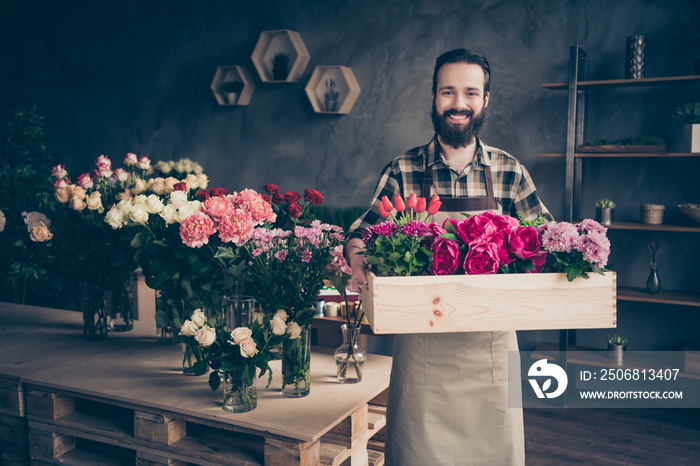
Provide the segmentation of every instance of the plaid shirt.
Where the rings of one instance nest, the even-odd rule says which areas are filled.
[[[474,160],[468,165],[462,174],[457,173],[447,165],[441,152],[436,136],[426,145],[417,147],[396,158],[383,169],[375,190],[370,209],[352,224],[348,238],[359,237],[366,228],[383,220],[377,208],[382,196],[386,196],[393,202],[394,195],[401,195],[405,200],[413,193],[421,197],[422,180],[425,164],[425,157],[427,157],[433,181],[430,195],[437,194],[441,197],[487,196],[483,165],[490,165],[492,174],[494,195],[504,214],[516,215],[521,212],[525,219],[535,219],[540,212],[551,221],[552,216],[538,197],[535,186],[525,167],[514,157],[502,150],[485,145],[479,139]]]

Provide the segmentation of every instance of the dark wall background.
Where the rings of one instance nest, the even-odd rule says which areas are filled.
[[[7,0],[0,4],[0,48],[2,59],[0,111],[20,105],[34,105],[45,118],[45,128],[51,147],[74,175],[88,170],[97,156],[105,153],[119,163],[127,151],[164,161],[189,157],[203,165],[214,186],[260,189],[267,182],[277,183],[285,190],[320,189],[331,206],[367,205],[379,170],[393,157],[433,136],[429,116],[432,67],[438,54],[456,47],[476,48],[488,57],[493,71],[491,104],[482,139],[512,153],[527,165],[547,206],[559,218],[563,213],[563,160],[538,158],[536,153],[565,151],[567,92],[542,89],[541,83],[567,81],[569,47],[578,43],[589,53],[588,79],[612,79],[624,76],[625,38],[632,34],[646,34],[646,77],[693,74],[692,59],[700,56],[700,44],[670,25],[672,20],[690,20],[690,2],[681,0],[387,1],[317,1],[307,0],[238,1],[126,0],[106,2],[81,1]],[[700,202],[698,160],[590,160],[585,163],[582,216],[593,217],[595,200],[606,195],[617,202],[617,220],[639,220],[639,205],[648,201],[667,205],[666,220],[681,220],[673,206],[683,202]],[[677,105],[699,98],[698,85],[589,91],[586,140],[656,134],[672,138],[671,151],[682,151],[681,125],[669,116]],[[618,272],[620,285],[644,287],[648,270],[647,242],[654,236],[661,240],[660,271],[664,289],[699,290],[697,235],[680,233],[634,233],[610,232],[614,250],[611,263]],[[700,321],[695,308],[619,302],[619,330],[630,337],[629,349],[679,349],[683,342],[694,339]],[[300,32],[312,58],[299,84],[261,83],[249,58],[262,30],[291,29]],[[349,116],[315,115],[303,91],[315,65],[350,65],[362,90]],[[258,85],[249,107],[219,107],[209,87],[217,66],[240,65],[249,69]],[[608,330],[578,332],[580,344],[602,347]],[[521,344],[527,348],[542,340],[556,340],[556,332],[521,332]]]

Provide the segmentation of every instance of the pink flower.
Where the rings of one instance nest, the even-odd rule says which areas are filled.
[[[344,257],[344,249],[343,245],[339,245],[329,251],[332,259],[330,263],[328,264],[327,269],[330,273],[340,276],[344,273],[350,275],[352,274],[352,270],[348,265]]]
[[[495,245],[490,243],[472,243],[469,250],[466,255],[463,265],[466,274],[495,274],[499,269],[499,261],[498,252]]]
[[[223,217],[230,211],[234,209],[233,205],[226,199],[222,197],[214,196],[216,197],[211,197],[202,203],[202,211],[208,215],[214,220],[215,224],[218,224]]]
[[[118,181],[123,182],[127,181],[129,177],[129,173],[127,172],[122,168],[118,168],[113,171],[113,175],[114,179]]]
[[[550,252],[563,252],[570,253],[574,248],[574,244],[578,239],[579,233],[576,227],[570,223],[566,222],[553,222],[537,227],[540,234],[540,240],[543,248]]]
[[[497,230],[503,230],[510,231],[519,227],[520,223],[518,219],[514,217],[507,215],[499,215],[492,211],[487,211],[480,215],[486,218],[490,219],[492,223],[493,223]]]
[[[533,269],[524,271],[527,273],[541,273],[543,270],[547,260],[548,256],[548,252],[541,249],[536,255],[532,257]]]
[[[135,165],[138,163],[138,157],[136,154],[132,153],[127,153],[123,161],[123,164],[128,167]]]
[[[252,197],[243,205],[250,213],[255,224],[256,225],[260,225],[266,222],[275,222],[276,218],[276,214],[274,212],[270,203],[266,201],[261,195],[257,193]]]
[[[104,155],[100,155],[95,161],[95,165],[96,165],[98,169],[102,170],[103,169],[110,169],[111,171],[111,161],[108,157]]]
[[[455,228],[457,234],[464,243],[468,244],[474,241],[487,241],[496,230],[496,227],[489,217],[482,215],[473,215],[457,223]]]
[[[301,260],[304,262],[310,262],[312,257],[312,252],[309,250],[303,250],[301,254]]]
[[[449,275],[454,273],[458,268],[460,264],[460,256],[459,245],[456,241],[438,237],[437,236],[434,240],[431,248],[433,253],[432,259],[431,274],[436,275]]]
[[[238,246],[241,246],[251,238],[253,233],[253,221],[250,213],[241,209],[234,208],[226,213],[221,219],[218,225],[219,233],[219,237],[222,242],[232,242]]]
[[[92,176],[88,173],[84,173],[78,177],[77,183],[85,190],[92,188],[94,184]]]
[[[59,179],[55,181],[53,186],[56,191],[60,189],[64,189],[69,187],[70,180],[66,179]]]
[[[280,250],[275,253],[274,256],[277,259],[281,262],[285,260],[287,256],[288,252],[287,250]]]
[[[607,263],[610,252],[610,241],[604,233],[596,232],[591,232],[588,234],[580,236],[575,246],[576,250],[582,253],[584,260],[592,264],[596,267],[600,268],[604,267]]]
[[[192,215],[183,220],[180,226],[180,236],[184,244],[185,244],[189,247],[198,248],[205,244],[207,244],[211,235],[216,231],[212,219],[204,213],[200,212]]]
[[[143,156],[138,159],[137,167],[140,169],[144,170],[148,170],[151,165],[151,159],[145,156]]]
[[[64,165],[59,164],[52,168],[51,173],[52,177],[56,180],[66,178],[68,174],[66,170]]]
[[[533,226],[526,226],[524,227],[519,227],[511,234],[510,241],[510,247],[513,254],[517,257],[523,259],[528,259],[534,256],[540,251],[541,247],[537,231]]]
[[[510,232],[506,230],[501,230],[493,234],[489,240],[496,248],[501,265],[507,265],[515,260],[510,248],[510,241],[509,243]]]

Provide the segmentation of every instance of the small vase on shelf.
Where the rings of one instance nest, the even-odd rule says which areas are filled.
[[[282,384],[282,394],[287,397],[297,398],[307,396],[310,392],[310,326],[303,326],[299,337],[294,339],[289,338],[284,340],[282,344],[281,362],[281,370],[283,379]]]
[[[337,378],[340,383],[356,383],[362,381],[362,370],[366,357],[365,351],[358,343],[358,338],[360,331],[359,325],[353,329],[346,324],[342,324],[341,328],[343,336],[343,343],[335,352],[335,357],[337,373]]]
[[[251,411],[257,407],[257,388],[255,383],[250,383],[243,378],[241,373],[237,371],[225,371],[222,376],[224,384],[223,397],[223,410],[235,413],[242,413]]]
[[[651,255],[650,266],[650,273],[647,281],[646,288],[649,293],[656,294],[661,290],[660,277],[659,279],[657,264],[657,256],[659,248],[658,242],[655,238],[654,240],[650,241],[648,248]]]

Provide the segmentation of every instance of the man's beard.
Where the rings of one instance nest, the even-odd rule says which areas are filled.
[[[454,148],[459,148],[466,147],[474,141],[484,123],[486,115],[486,107],[475,117],[473,111],[469,110],[458,111],[453,109],[444,111],[443,115],[439,115],[434,101],[433,100],[431,117],[435,131],[443,143]],[[448,115],[464,115],[470,119],[469,123],[465,124],[452,124],[447,121]]]

